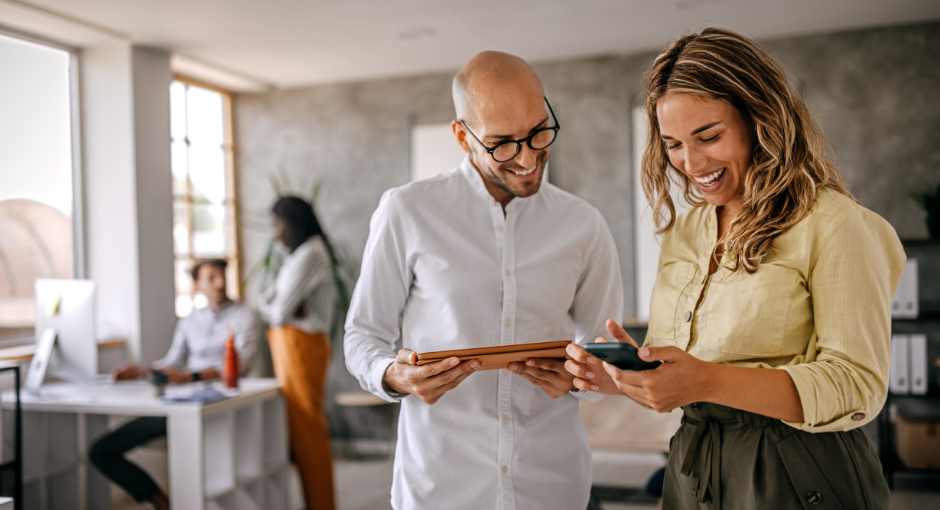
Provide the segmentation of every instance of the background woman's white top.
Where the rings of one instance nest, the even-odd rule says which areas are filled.
[[[292,326],[312,334],[317,333],[329,333],[334,311],[335,295],[336,293],[329,254],[321,236],[314,236],[303,243],[292,253],[287,254],[287,249],[281,245],[273,253],[269,275],[262,283],[262,290],[258,304],[261,315],[271,327]]]

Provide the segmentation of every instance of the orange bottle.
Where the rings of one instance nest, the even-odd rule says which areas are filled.
[[[234,346],[234,338],[230,338],[227,342],[224,358],[224,383],[226,388],[238,388],[238,356]]]

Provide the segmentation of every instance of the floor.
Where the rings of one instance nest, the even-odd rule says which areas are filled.
[[[336,486],[339,510],[387,510],[391,508],[389,504],[389,495],[392,479],[392,461],[388,460],[361,462],[338,460],[335,467]],[[893,491],[889,510],[913,510],[940,509],[940,492],[935,491],[906,489]],[[604,510],[650,510],[656,508],[655,504],[603,501]],[[609,477],[611,468],[599,464],[595,470],[595,479]]]

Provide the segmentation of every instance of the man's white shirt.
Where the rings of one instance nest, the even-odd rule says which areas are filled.
[[[606,333],[605,320],[622,318],[623,292],[618,256],[609,229],[599,212],[584,201],[545,182],[532,197],[513,199],[504,210],[490,195],[474,166],[466,158],[459,167],[435,178],[419,181],[386,192],[373,216],[360,275],[346,323],[345,352],[347,367],[367,390],[391,403],[400,400],[382,390],[384,371],[397,355],[396,342],[418,353],[443,350],[564,340],[586,343]],[[391,500],[395,509],[583,509],[587,505],[591,480],[591,453],[579,411],[577,399],[600,400],[600,395],[584,392],[551,399],[542,389],[506,369],[475,372],[431,406],[412,396],[402,398]]]

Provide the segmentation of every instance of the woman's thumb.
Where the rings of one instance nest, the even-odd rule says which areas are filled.
[[[639,349],[638,352],[639,357],[645,361],[663,361],[665,362],[677,360],[678,355],[684,354],[684,351],[673,346],[665,346],[663,347],[644,347]]]

